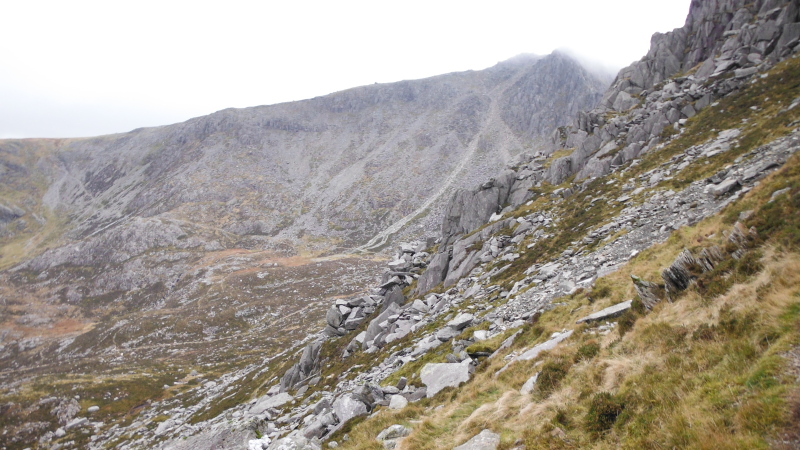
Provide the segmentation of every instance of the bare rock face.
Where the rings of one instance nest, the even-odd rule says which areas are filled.
[[[668,293],[671,297],[689,287],[690,284],[699,271],[700,265],[689,251],[684,249],[670,266],[662,272],[662,277],[665,283],[666,289]]]
[[[636,276],[631,275],[632,280],[636,291],[643,304],[648,310],[653,308],[654,306],[665,298],[665,291],[663,287],[651,282],[642,279]]]
[[[554,127],[566,124],[575,113],[596,103],[608,81],[589,72],[567,56],[556,53],[545,57],[521,56],[485,70],[450,74],[421,80],[360,87],[304,101],[241,109],[228,109],[178,124],[101,137],[39,142],[45,156],[34,169],[46,174],[48,185],[40,200],[49,208],[75,215],[75,236],[84,237],[124,224],[127,218],[161,216],[209,225],[238,236],[262,236],[287,243],[301,236],[343,239],[347,245],[359,245],[421,206],[438,214],[454,189],[469,187],[490,168],[507,164],[521,148],[543,143]],[[33,145],[24,141],[0,141],[0,148],[23,147]],[[20,213],[10,207],[1,207],[0,220]],[[412,171],[386,161],[415,161]]]
[[[310,379],[312,375],[319,371],[319,353],[322,345],[322,341],[316,341],[306,346],[299,361],[287,371],[281,379],[280,386],[280,391],[284,393],[296,387],[304,381]]]
[[[443,242],[443,246],[452,243],[452,239],[456,236],[472,230],[487,222],[492,215],[499,212],[502,207],[507,201],[516,177],[516,172],[508,171],[497,178],[493,178],[483,184],[476,190],[466,190],[458,191],[448,205],[442,227],[442,235],[447,237]]]
[[[451,256],[449,251],[436,253],[423,274],[421,274],[418,280],[416,292],[421,293],[427,292],[439,284],[443,282],[448,271],[449,263]]]

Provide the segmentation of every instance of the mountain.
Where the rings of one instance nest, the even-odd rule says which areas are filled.
[[[30,153],[35,148],[43,154],[27,169],[48,179],[39,191],[41,206],[71,216],[71,236],[80,239],[111,227],[121,227],[129,217],[163,217],[209,226],[264,246],[320,249],[359,245],[424,205],[436,212],[445,190],[470,185],[490,167],[504,164],[520,152],[539,147],[553,127],[565,124],[578,110],[596,102],[606,83],[563,54],[555,53],[546,57],[521,56],[482,71],[456,73],[427,79],[361,87],[309,100],[262,107],[226,110],[179,124],[90,139],[4,141],[5,160]],[[11,178],[15,174],[12,163],[7,165]]]
[[[314,117],[339,116],[342,127],[364,124],[365,141],[400,143],[400,131],[424,129],[443,139],[467,139],[444,172],[435,172],[438,162],[399,146],[380,147],[384,159],[361,172],[351,169],[360,144],[330,149],[320,161],[340,161],[341,171],[319,162],[339,194],[332,199],[311,181],[301,186],[316,194],[308,210],[292,211],[289,178],[270,172],[286,198],[272,203],[289,217],[277,228],[272,222],[240,230],[263,206],[254,200],[230,203],[236,164],[267,171],[238,150],[251,130],[230,110],[175,126],[130,133],[128,139],[173,128],[175,143],[198,151],[159,150],[120,170],[90,170],[93,158],[54,150],[88,142],[121,142],[120,136],[61,142],[35,140],[4,142],[5,265],[0,291],[3,299],[2,442],[9,448],[319,449],[676,448],[798,448],[800,302],[800,8],[795,0],[694,0],[683,28],[654,36],[648,54],[618,74],[609,88],[568,119],[548,121],[546,108],[577,109],[571,94],[549,100],[543,95],[561,85],[556,76],[582,73],[564,55],[514,59],[482,72],[455,74],[407,84],[361,88],[310,101],[264,108],[307,108],[306,120],[268,126],[286,133],[337,135]],[[343,221],[377,210],[367,199],[393,194],[409,207],[378,217],[379,226]],[[441,96],[440,80],[479,80],[486,97]],[[394,122],[351,94],[368,90],[381,95],[405,119]],[[413,203],[409,199],[413,179],[437,186]],[[229,136],[231,159],[200,165],[207,154],[226,155],[222,135]],[[364,177],[360,186],[339,184],[354,173]],[[274,194],[244,175],[261,198]],[[114,197],[89,202],[90,193],[113,191]],[[156,181],[137,186],[134,176]],[[382,129],[379,122],[406,127]],[[385,246],[384,254],[363,252]]]
[[[92,138],[0,140],[0,295],[2,299],[0,376],[12,392],[20,382],[91,373],[108,383],[130,383],[117,372],[129,367],[137,373],[135,384],[148,384],[146,373],[173,373],[189,367],[248,367],[291,350],[323,319],[329,300],[361,292],[373,282],[381,262],[370,251],[379,250],[398,235],[430,234],[452,192],[475,183],[523,153],[547,150],[551,129],[566,124],[575,113],[597,102],[610,79],[590,72],[566,55],[555,53],[544,57],[523,55],[485,70],[444,75],[427,79],[361,87],[300,102],[223,111],[178,124]],[[128,409],[153,395],[128,396]],[[27,442],[28,432],[19,432],[20,442]]]
[[[554,153],[526,155],[474,187],[456,192],[448,203],[436,242],[401,245],[371,294],[332,301],[322,331],[308,338],[288,364],[266,376],[248,399],[189,432],[179,425],[197,412],[180,411],[171,416],[173,436],[165,448],[339,448],[469,449],[598,448],[799,448],[798,383],[800,220],[800,20],[796,1],[693,1],[685,27],[653,38],[649,54],[621,72],[598,104],[552,134]],[[214,389],[198,388],[192,395],[218,395]]]

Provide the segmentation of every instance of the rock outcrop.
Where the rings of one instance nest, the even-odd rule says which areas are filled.
[[[677,129],[687,119],[719,98],[738,89],[755,74],[768,68],[798,50],[800,26],[796,1],[764,0],[753,2],[742,0],[726,0],[717,2],[692,2],[685,25],[668,33],[657,33],[652,37],[650,50],[644,58],[621,70],[597,107],[590,111],[579,113],[571,126],[555,132],[552,137],[556,148],[573,149],[572,153],[553,162],[543,178],[552,184],[559,184],[575,173],[576,181],[605,175],[615,168],[654,148],[662,138],[662,132],[672,127]],[[724,189],[733,189],[738,183],[728,181]],[[728,79],[724,74],[734,75]]]
[[[322,345],[322,341],[316,341],[307,345],[303,351],[299,361],[287,371],[281,379],[280,386],[281,392],[286,392],[309,380],[318,373],[320,366],[319,357],[319,353]]]

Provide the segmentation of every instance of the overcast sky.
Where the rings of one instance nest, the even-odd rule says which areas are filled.
[[[8,0],[0,5],[3,24],[0,28],[0,138],[90,136],[178,122],[229,107],[244,107],[305,99],[361,85],[420,78],[457,71],[482,69],[521,53],[547,54],[561,47],[617,70],[642,57],[649,47],[650,36],[657,31],[664,32],[683,25],[691,0],[639,0],[415,1],[305,1],[293,0],[271,1],[64,1]]]

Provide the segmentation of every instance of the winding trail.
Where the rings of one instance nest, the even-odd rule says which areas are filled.
[[[492,89],[487,95],[490,100],[489,113],[481,128],[475,135],[460,161],[444,181],[439,190],[426,200],[423,204],[376,235],[365,244],[349,250],[354,253],[364,253],[375,252],[385,245],[392,236],[417,217],[422,214],[451,189],[458,177],[472,160],[479,146],[480,138],[494,130],[501,130],[510,137],[514,135],[500,116],[500,106],[498,100],[507,89],[512,86],[528,72],[521,70],[516,74]]]

